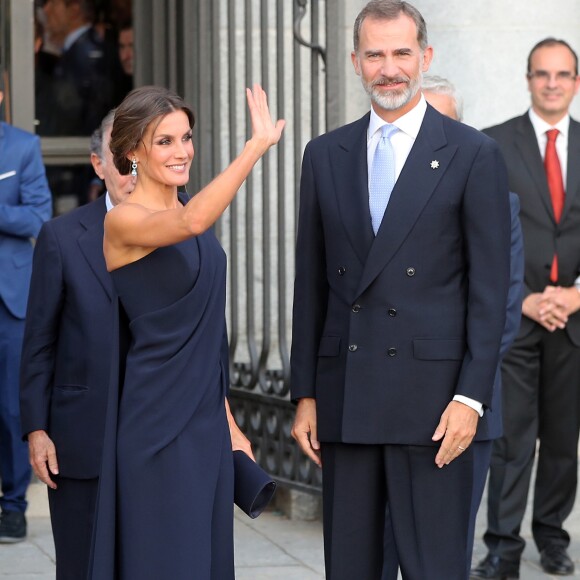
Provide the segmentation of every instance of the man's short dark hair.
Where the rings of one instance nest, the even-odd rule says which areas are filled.
[[[566,48],[570,51],[573,56],[575,64],[574,70],[574,74],[578,76],[578,57],[576,53],[569,44],[565,41],[561,39],[557,39],[553,37],[549,37],[542,40],[535,45],[530,52],[528,57],[527,66],[527,72],[528,76],[531,72],[531,60],[533,55],[535,51],[541,48],[548,47],[558,46],[562,46]]]
[[[354,52],[358,53],[360,37],[360,32],[363,21],[367,18],[382,20],[394,20],[398,18],[401,13],[407,16],[413,20],[417,29],[417,39],[422,52],[428,47],[427,31],[426,24],[420,12],[413,6],[406,1],[396,0],[371,0],[361,11],[355,20],[353,36]]]
[[[125,20],[120,22],[117,28],[117,29],[119,33],[126,30],[131,30],[133,29],[133,25],[132,20]]]
[[[74,3],[79,4],[81,12],[86,20],[92,22],[95,17],[95,5],[94,0],[64,0],[64,3],[68,6]]]

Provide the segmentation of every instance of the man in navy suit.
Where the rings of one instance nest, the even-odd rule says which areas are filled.
[[[113,117],[112,111],[94,133],[91,142],[91,161],[98,176],[105,181],[108,192],[95,201],[46,223],[40,232],[35,251],[22,358],[21,395],[22,429],[28,439],[32,466],[39,479],[48,485],[51,520],[56,550],[57,580],[81,580],[86,577],[101,456],[111,352],[111,284],[104,260],[102,247],[104,218],[107,210],[126,198],[134,187],[132,176],[121,176],[115,168],[109,146]]]
[[[18,397],[20,358],[24,328],[24,320],[32,265],[33,239],[37,236],[43,222],[50,218],[52,209],[51,193],[47,183],[38,137],[0,121],[0,478],[2,482],[2,495],[0,499],[0,543],[16,542],[24,539],[26,535],[25,511],[27,506],[25,496],[30,479],[30,469],[26,445],[22,441]],[[0,90],[0,104],[4,98]]]
[[[510,214],[506,170],[497,145],[481,133],[445,117],[427,105],[420,91],[422,73],[428,70],[434,52],[428,45],[424,20],[412,5],[394,0],[373,0],[366,5],[355,21],[353,64],[373,102],[370,115],[308,143],[303,161],[298,232],[292,355],[292,398],[298,402],[293,434],[305,452],[322,467],[326,575],[330,580],[379,579],[382,571],[385,510],[389,507],[397,555],[404,578],[416,580],[462,579],[467,575],[467,542],[472,502],[475,457],[471,445],[481,415],[491,406],[505,317],[510,265]],[[385,200],[381,181],[395,183],[383,217],[377,210]]]

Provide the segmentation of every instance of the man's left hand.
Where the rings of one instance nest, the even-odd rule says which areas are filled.
[[[441,468],[447,465],[467,449],[471,443],[476,432],[479,416],[477,412],[469,406],[457,401],[451,401],[444,412],[432,438],[433,441],[443,441],[435,459],[436,465]]]

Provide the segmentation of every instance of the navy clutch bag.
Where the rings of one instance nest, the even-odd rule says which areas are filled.
[[[255,518],[259,516],[266,507],[274,495],[277,483],[263,469],[246,454],[242,451],[238,450],[233,452],[234,468],[234,503],[251,518]]]

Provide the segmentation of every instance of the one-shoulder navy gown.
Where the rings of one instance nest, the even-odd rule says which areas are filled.
[[[211,231],[173,246],[158,248],[148,255],[111,273],[119,299],[119,310],[125,311],[130,333],[128,352],[113,363],[121,379],[112,381],[90,574],[91,580],[231,580],[234,576],[233,553],[233,472],[231,443],[224,405],[226,392],[227,362],[222,354],[225,325],[225,254]]]

